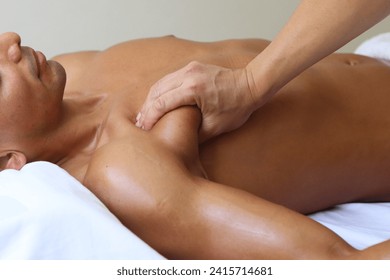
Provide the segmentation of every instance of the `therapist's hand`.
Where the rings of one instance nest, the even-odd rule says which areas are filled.
[[[172,110],[181,106],[190,105],[195,105],[199,107],[202,113],[202,123],[200,129],[200,139],[202,142],[215,136],[235,129],[239,127],[245,122],[256,108],[256,101],[252,97],[248,76],[246,69],[230,69],[212,65],[208,65],[197,62],[192,62],[183,68],[164,77],[152,86],[144,104],[141,109],[137,117],[136,125],[141,128],[149,131],[153,126],[163,115]]]

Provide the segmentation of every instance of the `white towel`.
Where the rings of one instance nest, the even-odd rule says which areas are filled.
[[[358,54],[372,57],[380,59],[383,59],[390,60],[390,31],[389,33],[385,33],[377,35],[367,40],[360,45],[355,51],[356,54]]]
[[[60,260],[64,259],[91,260],[123,259],[127,260],[134,259],[139,260],[164,259],[160,255],[120,223],[114,215],[86,188],[64,170],[56,165],[46,162],[33,162],[26,165],[19,171],[10,169],[0,172],[0,259],[14,259],[18,260],[31,259],[51,259]]]

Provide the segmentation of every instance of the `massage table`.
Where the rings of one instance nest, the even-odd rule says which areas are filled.
[[[0,173],[0,259],[48,259],[61,260],[65,259],[82,260],[115,259],[158,260],[164,258],[124,226],[120,222],[90,191],[63,169],[51,163],[42,161],[27,164],[20,171],[14,170],[5,170]],[[390,203],[347,203],[313,214],[309,216],[338,234],[355,248],[362,249],[390,238]],[[357,53],[365,55],[390,59],[390,33],[373,38],[365,42],[357,49]],[[383,53],[383,48],[388,50]]]

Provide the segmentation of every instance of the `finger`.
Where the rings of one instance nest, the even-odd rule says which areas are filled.
[[[136,118],[136,126],[139,127],[143,127],[143,123],[144,117],[148,115],[147,112],[151,110],[153,113],[153,111],[161,109],[161,114],[165,113],[164,109],[163,111],[165,101],[163,96],[163,100],[158,100],[162,96],[171,90],[173,90],[178,87],[176,86],[171,83],[165,88],[163,92],[158,85],[154,85],[150,90]],[[158,107],[156,108],[153,107]]]
[[[180,70],[177,71],[169,74],[164,77],[158,81],[151,87],[147,96],[137,116],[137,127],[139,124],[139,120],[141,115],[145,115],[146,112],[151,108],[158,98],[166,93],[179,87],[182,85],[182,81],[181,83],[182,78],[180,75]]]
[[[186,79],[187,79],[189,75],[194,75],[194,71],[193,68],[199,68],[198,63],[192,62],[177,70],[166,75],[152,86],[147,98],[153,100],[165,93],[181,86]]]
[[[150,89],[145,101],[143,107],[147,107],[163,94],[181,86],[182,82],[181,83],[181,78],[178,73],[174,72],[174,73],[169,74],[164,77],[156,82]]]
[[[191,91],[183,91],[180,87],[170,91],[161,96],[155,100],[147,110],[143,112],[139,118],[139,126],[146,130],[150,130],[159,119],[165,114],[179,107],[187,105],[195,105],[196,103],[194,96]]]

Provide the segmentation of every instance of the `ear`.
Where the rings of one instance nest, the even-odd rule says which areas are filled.
[[[26,157],[22,152],[16,151],[7,151],[5,152],[1,152],[0,155],[0,166],[1,170],[8,169],[14,169],[19,170],[25,165],[27,161]]]

